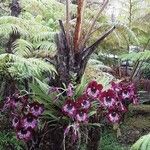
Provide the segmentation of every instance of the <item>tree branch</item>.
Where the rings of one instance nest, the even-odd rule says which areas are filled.
[[[106,0],[106,1],[103,5],[102,7],[97,14],[93,21],[86,34],[82,42],[81,43],[80,47],[82,48],[80,49],[83,49],[85,45],[85,44],[89,38],[90,33],[91,33],[94,26],[96,22],[96,21],[100,15],[107,5],[109,1],[110,0]]]
[[[66,36],[68,46],[69,44],[69,28],[70,14],[70,5],[71,1],[70,0],[66,0]]]
[[[79,48],[79,43],[81,36],[82,29],[83,17],[85,2],[87,0],[78,0],[77,14],[77,18],[75,30],[74,37],[74,50],[78,52]]]
[[[104,33],[96,42],[84,50],[82,54],[83,58],[84,59],[85,59],[90,56],[101,42],[112,32],[114,32],[112,31],[116,28],[115,27],[114,25],[113,27]]]

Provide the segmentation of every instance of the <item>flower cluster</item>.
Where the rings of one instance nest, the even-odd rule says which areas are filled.
[[[91,106],[91,101],[98,98],[101,93],[102,88],[103,88],[101,84],[99,84],[95,81],[93,81],[89,83],[84,93],[79,98],[75,100],[69,99],[66,100],[64,105],[62,109],[63,113],[68,116],[72,118],[74,120],[78,122],[80,122],[84,123],[88,122],[88,117],[89,119],[88,113]]]
[[[131,83],[121,82],[117,83],[113,82],[110,84],[110,88],[106,90],[104,90],[102,85],[97,83],[96,81],[91,81],[87,86],[84,93],[80,97],[75,100],[70,97],[67,98],[62,108],[63,114],[69,117],[74,121],[80,123],[80,122],[84,123],[88,121],[89,116],[88,115],[88,111],[89,113],[91,106],[92,108],[92,103],[93,101],[97,101],[99,104],[98,108],[102,108],[97,110],[98,111],[100,110],[104,112],[105,115],[104,115],[107,120],[111,123],[119,123],[121,120],[122,116],[128,109],[128,105],[132,103],[135,104],[139,103],[138,102],[137,95],[133,84]]]
[[[134,86],[133,83],[131,83],[122,81],[118,83],[111,82],[111,88],[108,90],[103,92],[100,97],[100,101],[105,108],[107,108],[107,116],[106,116],[111,123],[119,123],[121,121],[122,115],[128,111],[128,108],[129,104],[133,103],[134,104],[138,104],[138,100],[136,91]]]
[[[6,98],[5,103],[3,107],[3,111],[6,110],[10,110],[12,115],[12,126],[15,130],[17,138],[24,141],[28,141],[31,140],[34,133],[38,126],[38,122],[39,115],[40,117],[44,110],[44,105],[37,102],[30,103],[28,97],[29,96],[21,96],[18,94],[13,94],[15,95]]]
[[[110,89],[107,90],[102,92],[99,98],[99,100],[101,104],[106,111],[106,118],[107,118],[109,122],[114,123],[119,123],[121,120],[122,116],[128,109],[128,105],[132,103],[135,104],[139,103],[138,102],[137,96],[134,85],[131,83],[122,81],[118,83],[112,82],[111,83]]]

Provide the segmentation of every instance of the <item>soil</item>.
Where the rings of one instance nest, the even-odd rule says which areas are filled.
[[[119,139],[119,141],[123,144],[127,145],[131,145],[137,141],[140,137],[149,133],[150,131],[150,105],[139,105],[141,106],[137,106],[136,110],[135,107],[131,107],[129,112],[125,117],[125,119],[123,125],[121,127],[122,136]]]

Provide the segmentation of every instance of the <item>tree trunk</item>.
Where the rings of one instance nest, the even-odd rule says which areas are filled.
[[[12,53],[12,45],[16,40],[20,38],[20,34],[18,33],[13,33],[15,32],[11,33],[8,41],[6,45],[6,52],[8,53]],[[21,11],[21,9],[19,5],[18,0],[12,0],[12,3],[10,5],[11,12],[11,16],[18,17]]]
[[[4,92],[3,94],[4,98],[13,94],[16,90],[16,85],[14,80],[10,77],[9,80],[7,77],[6,79],[6,83],[4,88]],[[20,39],[20,34],[18,33],[13,33],[15,32],[11,33],[8,41],[6,44],[6,49],[4,50],[8,53],[13,53],[12,50],[13,44],[19,37]],[[19,5],[18,0],[12,0],[12,3],[10,5],[11,12],[11,16],[18,17],[21,11],[21,9]]]

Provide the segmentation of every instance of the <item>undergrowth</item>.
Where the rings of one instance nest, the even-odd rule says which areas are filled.
[[[0,150],[23,150],[24,148],[23,143],[17,140],[14,134],[10,132],[2,131],[0,133]]]

